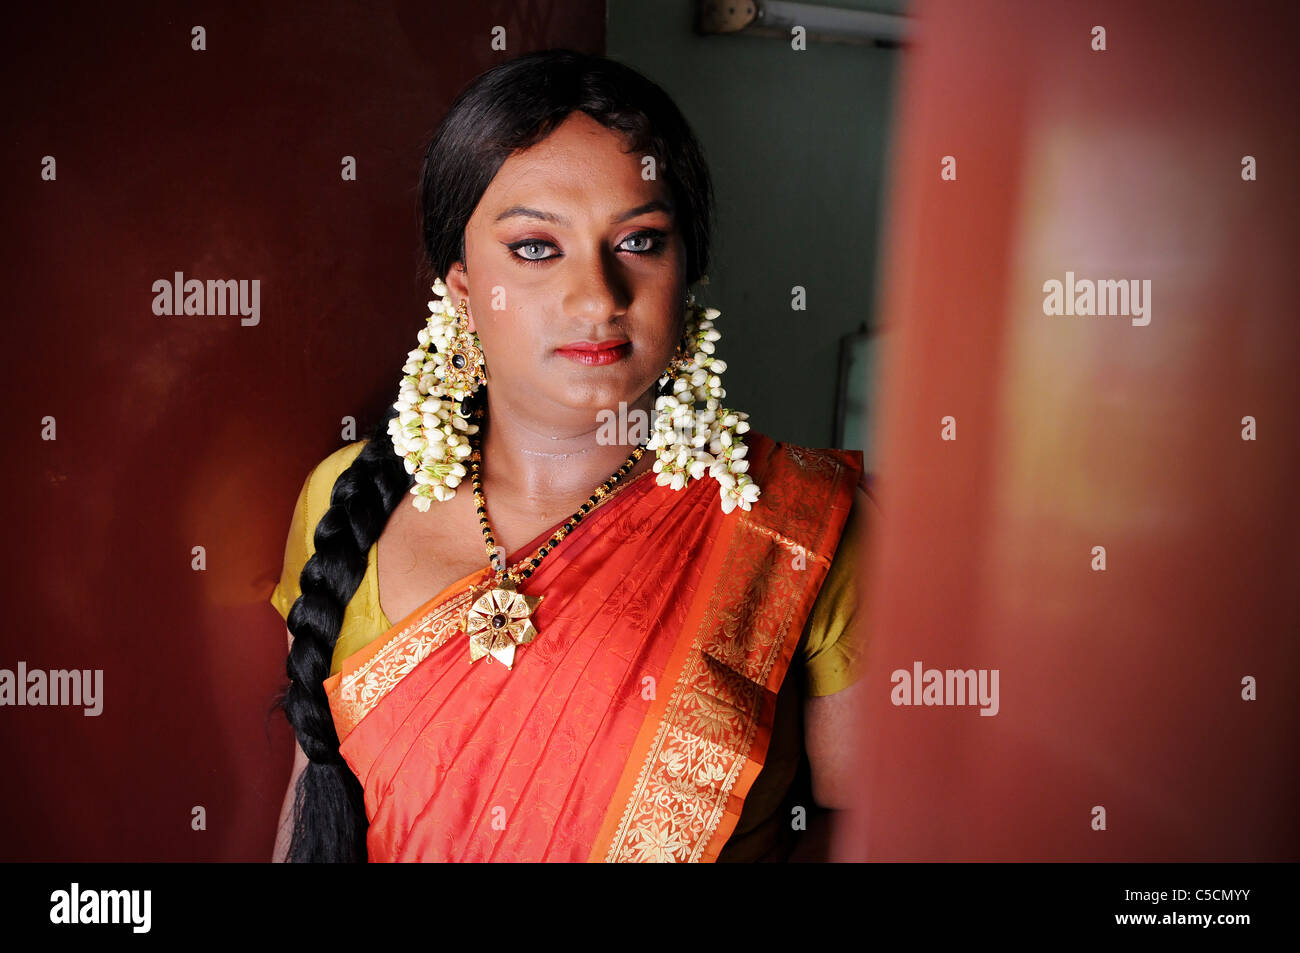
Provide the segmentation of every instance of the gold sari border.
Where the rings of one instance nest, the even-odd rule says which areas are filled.
[[[776,698],[851,508],[859,465],[852,453],[769,445],[762,505],[723,521],[703,574],[718,583],[699,591],[663,677],[674,682],[673,690],[652,702],[589,859],[610,862],[694,862],[715,860],[739,819],[746,795],[762,768],[770,738]]]
[[[484,568],[445,590],[380,637],[344,660],[342,669],[324,682],[340,744],[368,713],[406,676],[435,650],[463,630],[466,610],[488,570]]]

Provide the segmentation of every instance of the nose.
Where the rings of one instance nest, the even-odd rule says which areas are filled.
[[[612,321],[626,312],[630,297],[627,283],[622,273],[615,253],[599,246],[581,253],[570,252],[567,258],[566,286],[563,307],[564,313],[576,322],[597,325]]]

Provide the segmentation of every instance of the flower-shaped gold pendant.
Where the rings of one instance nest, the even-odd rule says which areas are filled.
[[[486,656],[499,660],[509,669],[513,665],[515,646],[530,643],[538,633],[530,618],[532,612],[543,598],[520,594],[511,580],[506,579],[479,597],[468,610],[466,628],[470,643],[470,662]]]

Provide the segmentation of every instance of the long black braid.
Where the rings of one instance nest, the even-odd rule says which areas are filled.
[[[300,575],[300,594],[286,620],[294,640],[285,665],[290,682],[282,705],[309,762],[300,775],[294,798],[294,829],[287,860],[298,862],[365,862],[367,820],[359,781],[339,754],[339,741],[322,682],[328,677],[345,610],[364,577],[370,548],[378,539],[392,511],[407,492],[413,479],[395,454],[386,423],[397,411],[386,414],[352,464],[339,475],[332,489],[330,505],[314,529],[314,553],[307,561]]]

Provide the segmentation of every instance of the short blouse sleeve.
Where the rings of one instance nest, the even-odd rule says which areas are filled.
[[[339,474],[350,465],[364,445],[365,441],[358,441],[344,447],[325,458],[309,473],[297,497],[286,542],[280,578],[271,595],[270,602],[285,620],[300,595],[300,575],[307,561],[314,553],[314,534],[316,525],[328,507],[334,484]]]
[[[309,557],[310,541],[306,538],[308,523],[306,511],[309,491],[315,469],[303,483],[295,504],[285,547],[280,578],[271,595],[270,601],[282,617],[286,619],[294,603],[300,594],[299,579],[303,567]]]
[[[805,691],[810,697],[833,694],[853,684],[860,677],[865,654],[865,640],[861,625],[864,615],[858,599],[858,578],[869,522],[874,506],[865,493],[859,491],[827,574],[810,614],[805,633],[804,645]]]

